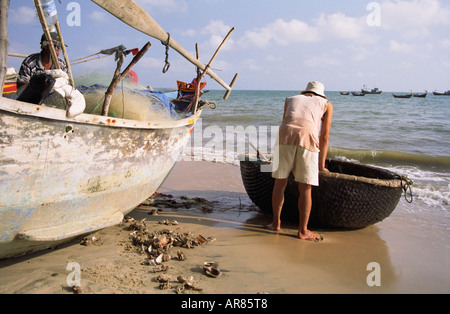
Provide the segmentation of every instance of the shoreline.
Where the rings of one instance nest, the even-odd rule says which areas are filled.
[[[140,206],[128,215],[137,220],[144,220],[151,231],[165,229],[216,238],[214,242],[203,244],[190,249],[181,248],[188,256],[183,262],[175,258],[166,263],[170,267],[166,272],[173,288],[161,290],[156,278],[161,274],[152,272],[155,267],[148,265],[148,258],[131,244],[129,226],[125,224],[104,229],[94,233],[96,241],[87,246],[81,245],[79,240],[60,246],[55,250],[48,250],[21,257],[0,261],[0,294],[32,293],[69,294],[74,292],[67,284],[67,278],[71,272],[66,266],[73,261],[81,266],[81,283],[82,293],[93,294],[115,293],[174,294],[178,275],[189,279],[203,291],[185,289],[184,294],[241,294],[356,293],[370,294],[401,293],[450,293],[448,231],[444,228],[428,228],[428,232],[417,232],[429,223],[419,214],[409,216],[397,208],[391,216],[377,224],[360,230],[348,231],[318,230],[326,239],[318,243],[296,239],[297,226],[284,222],[279,233],[261,228],[272,219],[259,211],[249,199],[242,184],[239,167],[202,161],[198,162],[179,161],[158,191],[164,195],[172,195],[176,202],[181,202],[183,195],[190,199],[197,197],[206,199],[209,204],[196,204],[187,208],[165,208],[156,215],[149,215],[152,205]],[[222,275],[216,278],[207,277],[202,268],[203,262],[217,262]],[[178,225],[164,225],[161,221],[177,221]],[[370,286],[368,282],[374,283],[378,278],[380,286]],[[379,266],[379,273],[373,273],[378,270],[372,265]]]

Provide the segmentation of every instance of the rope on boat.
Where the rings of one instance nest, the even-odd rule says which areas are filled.
[[[161,44],[165,46],[165,64],[163,68],[162,72],[165,73],[169,70],[170,66],[170,62],[168,61],[169,57],[169,47],[170,37],[170,33],[167,33],[168,37],[166,42],[161,41]]]
[[[202,110],[209,107],[210,108],[213,110],[217,108],[217,107],[216,103],[212,102],[206,101],[201,100],[200,103],[201,107],[197,109],[200,110]]]

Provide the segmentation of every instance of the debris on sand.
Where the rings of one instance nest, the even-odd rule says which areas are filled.
[[[184,208],[196,208],[196,207],[204,213],[213,213],[213,208],[214,202],[209,201],[204,198],[199,197],[195,197],[191,198],[186,196],[182,196],[176,199],[173,195],[160,193],[155,193],[150,197],[143,202],[142,202],[140,206],[150,210],[149,215],[157,215],[159,211],[162,211],[162,208],[173,208],[177,209]]]
[[[146,255],[146,260],[143,264],[154,266],[153,273],[162,273],[155,279],[159,284],[159,289],[173,289],[177,293],[183,293],[187,289],[195,291],[201,291],[202,289],[197,287],[192,284],[192,280],[182,276],[177,277],[178,282],[177,286],[173,285],[167,272],[171,268],[167,263],[172,260],[185,261],[187,258],[186,254],[181,248],[192,249],[198,246],[205,245],[215,240],[215,237],[206,237],[200,234],[196,235],[189,231],[183,231],[178,222],[165,219],[156,223],[157,225],[172,226],[176,226],[175,231],[167,228],[157,230],[153,230],[145,218],[141,220],[136,220],[126,217],[123,222],[128,224],[129,236],[133,245],[139,253]],[[208,272],[217,277],[218,269],[212,268]]]

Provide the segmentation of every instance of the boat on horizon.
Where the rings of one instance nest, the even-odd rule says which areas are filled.
[[[413,93],[407,94],[393,94],[395,93],[392,94],[394,98],[411,98],[413,95]]]
[[[415,93],[414,92],[413,97],[423,98],[427,97],[428,93],[426,90],[425,93]]]
[[[352,95],[355,96],[365,96],[365,93],[361,92],[352,92]]]
[[[361,89],[361,92],[365,94],[380,94],[383,92],[377,88],[375,88],[370,90],[366,89]]]
[[[0,154],[0,258],[9,258],[45,249],[97,230],[121,223],[125,215],[154,193],[164,181],[177,161],[189,139],[196,122],[202,114],[202,108],[186,117],[153,121],[113,116],[106,111],[105,115],[83,113],[69,117],[66,109],[37,104],[0,96],[0,127],[1,131]],[[169,45],[198,67],[205,74],[209,75],[226,89],[225,100],[231,91],[237,74],[230,85],[226,84],[206,66],[186,51],[171,38],[167,41],[167,33],[139,6],[133,0],[121,1],[91,0],[96,4],[134,28]],[[0,47],[8,48],[3,42],[8,40],[7,29],[0,29]],[[50,38],[41,13],[40,18],[46,38]],[[1,9],[1,19],[6,21],[8,12]],[[36,10],[40,10],[40,1],[35,0]],[[2,81],[4,76],[2,63],[0,75]]]
[[[447,90],[447,91],[440,93],[442,92],[433,91],[433,94],[437,96],[450,96],[450,90]]]
[[[349,92],[340,92],[341,95],[349,95]]]

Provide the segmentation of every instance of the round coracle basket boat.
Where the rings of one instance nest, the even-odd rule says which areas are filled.
[[[351,162],[327,159],[326,166],[330,172],[320,172],[319,179],[319,187],[312,187],[312,195],[313,203],[309,222],[309,226],[319,228],[360,229],[379,222],[391,215],[397,205],[402,194],[412,183],[406,178],[387,170],[371,166]],[[246,190],[251,200],[264,212],[272,214],[272,193],[275,180],[271,177],[270,160],[262,160],[251,155],[240,156],[240,166],[242,179]],[[298,223],[298,186],[291,173],[285,193],[285,200],[282,212],[282,219]]]

